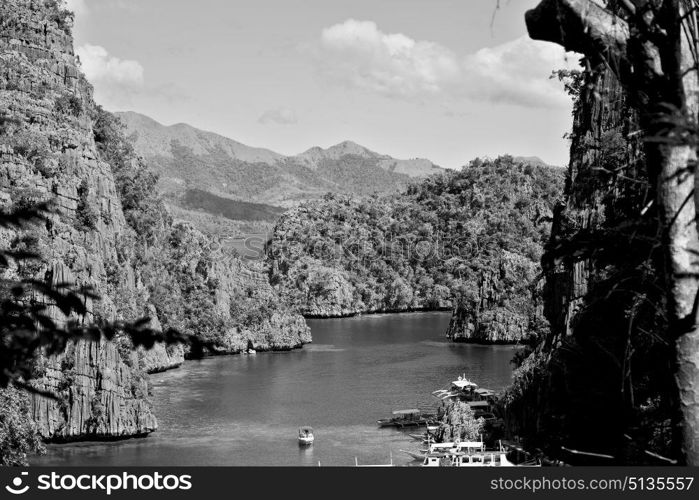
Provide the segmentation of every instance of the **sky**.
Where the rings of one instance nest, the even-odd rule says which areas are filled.
[[[167,125],[183,123],[221,134],[248,145],[267,148],[289,156],[315,146],[328,147],[348,139],[395,158],[426,158],[443,167],[458,168],[474,158],[507,154],[539,157],[550,164],[566,165],[569,145],[562,137],[570,129],[572,104],[557,80],[549,78],[553,70],[576,66],[577,58],[551,43],[531,41],[526,35],[523,14],[539,0],[500,0],[500,9],[494,0],[197,0],[66,0],[76,14],[75,41],[85,74],[95,87],[95,100],[111,111],[137,111]]]

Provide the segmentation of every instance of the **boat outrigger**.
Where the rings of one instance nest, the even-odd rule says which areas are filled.
[[[506,451],[502,445],[496,450],[487,450],[483,441],[466,441],[460,442],[433,443],[425,450],[421,450],[421,453],[403,451],[417,461],[422,461],[422,466],[431,467],[447,466],[456,467],[483,466],[514,466],[515,464],[509,461],[506,455]]]
[[[314,441],[313,428],[306,426],[299,428],[298,436],[298,440],[300,445],[304,446],[311,445]]]
[[[460,375],[457,380],[452,381],[449,389],[442,389],[432,392],[432,395],[443,401],[454,399],[464,401],[479,401],[492,402],[495,397],[495,392],[489,389],[481,388],[475,383],[465,377],[465,375]]]
[[[406,427],[428,425],[431,421],[429,418],[425,417],[419,409],[407,409],[403,410],[393,411],[390,418],[376,420],[379,427],[395,427],[402,428]]]

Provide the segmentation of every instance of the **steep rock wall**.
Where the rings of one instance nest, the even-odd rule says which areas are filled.
[[[286,350],[300,347],[311,341],[310,330],[301,315],[295,312],[278,296],[269,283],[267,271],[253,263],[245,263],[225,246],[213,240],[196,229],[190,223],[180,222],[173,226],[168,241],[148,272],[147,278],[156,285],[153,298],[163,323],[180,331],[194,335],[208,342],[210,352],[218,354],[234,354],[249,348],[259,350]]]
[[[5,207],[25,206],[38,201],[53,201],[56,207],[47,224],[29,231],[42,254],[41,264],[17,270],[22,275],[91,285],[102,298],[100,302],[88,305],[90,312],[85,320],[123,318],[125,311],[135,311],[142,315],[148,314],[147,296],[122,248],[128,233],[110,166],[99,159],[94,142],[92,89],[80,72],[73,50],[70,17],[53,3],[34,0],[11,0],[0,3],[0,114],[5,119],[0,134],[0,200]],[[148,386],[139,357],[117,342],[79,342],[60,357],[40,360],[36,382],[40,388],[58,391],[67,398],[63,403],[39,397],[33,398],[33,413],[44,437],[52,439],[111,438],[146,434],[158,427],[147,399]],[[151,366],[168,366],[179,361],[148,353]],[[6,233],[2,239],[4,244],[15,247],[24,243],[16,234]]]
[[[510,432],[566,461],[578,462],[582,457],[564,453],[563,447],[605,454],[614,458],[599,463],[654,463],[645,450],[672,458],[673,417],[675,413],[672,346],[665,318],[663,262],[653,194],[643,155],[643,137],[639,134],[638,116],[617,80],[602,68],[584,72],[577,83],[569,172],[565,203],[556,207],[550,240],[543,261],[545,281],[543,289],[544,310],[551,326],[528,358],[522,360],[504,400]],[[600,408],[604,408],[604,425],[600,425]]]
[[[294,349],[311,342],[310,330],[302,316],[291,310],[282,303],[268,282],[268,275],[258,262],[258,268],[252,268],[256,263],[244,264],[238,259],[230,259],[215,260],[210,269],[211,274],[219,280],[219,286],[216,291],[216,303],[222,314],[227,316],[236,315],[231,309],[232,302],[237,300],[241,290],[252,290],[260,303],[272,303],[269,314],[262,315],[255,325],[240,325],[232,330],[228,338],[230,352],[239,352],[248,347],[265,351]]]
[[[534,299],[536,277],[542,271],[537,263],[523,256],[509,252],[503,252],[499,264],[496,268],[483,271],[479,283],[475,300],[459,302],[455,308],[446,335],[456,342],[493,343],[517,343],[527,339],[530,333],[531,316],[540,313],[537,309],[529,306]]]

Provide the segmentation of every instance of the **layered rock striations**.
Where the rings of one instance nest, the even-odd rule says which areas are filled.
[[[123,310],[133,310],[146,315],[147,293],[139,283],[133,264],[120,254],[121,241],[130,230],[125,222],[110,166],[99,158],[93,136],[93,110],[92,89],[80,72],[73,50],[71,31],[72,16],[54,2],[15,0],[0,4],[0,114],[2,121],[0,140],[0,194],[4,208],[15,208],[41,201],[55,202],[55,208],[48,222],[26,234],[3,233],[2,243],[12,248],[40,249],[42,262],[16,270],[23,276],[89,285],[102,297],[102,301],[89,304],[89,313],[85,320],[121,318]],[[149,433],[157,427],[147,396],[148,385],[136,354],[114,342],[77,342],[62,356],[40,360],[35,384],[42,389],[53,390],[66,398],[61,402],[34,396],[33,413],[43,437],[57,439],[123,437]]]
[[[24,232],[1,231],[0,242],[6,249],[36,251],[42,258],[7,271],[7,278],[25,277],[91,286],[101,300],[89,301],[84,321],[151,319],[151,328],[175,328],[212,344],[211,353],[236,353],[246,349],[277,350],[297,348],[312,340],[304,319],[282,301],[269,284],[265,269],[250,267],[217,240],[203,234],[186,223],[174,223],[152,186],[158,181],[125,138],[119,121],[94,103],[92,89],[80,71],[72,46],[72,15],[61,7],[60,1],[14,0],[0,4],[0,203],[4,209],[15,209],[46,201],[54,204],[48,222]],[[111,341],[77,342],[60,355],[37,359],[33,385],[60,395],[60,401],[34,396],[31,410],[43,437],[54,440],[107,439],[144,435],[158,428],[148,400],[149,390],[146,374],[180,366],[187,354],[186,347],[157,345],[152,350],[134,350],[128,337]],[[58,322],[63,319],[57,309],[53,315]]]

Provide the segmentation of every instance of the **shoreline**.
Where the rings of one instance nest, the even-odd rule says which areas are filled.
[[[444,307],[442,308],[421,308],[399,309],[380,309],[365,311],[348,312],[346,313],[334,315],[321,315],[305,314],[301,313],[304,319],[322,320],[327,319],[339,319],[383,314],[399,314],[418,313],[441,312],[453,311],[453,307]]]

